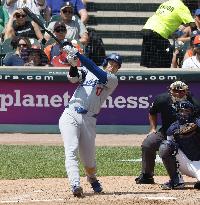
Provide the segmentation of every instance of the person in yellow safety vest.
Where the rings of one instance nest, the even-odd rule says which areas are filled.
[[[188,8],[184,3],[184,0],[168,0],[160,5],[156,11],[147,21],[142,30],[143,35],[143,39],[140,65],[145,67],[154,68],[170,68],[173,54],[173,49],[168,39],[177,28],[182,24],[187,24],[194,25],[194,20]]]

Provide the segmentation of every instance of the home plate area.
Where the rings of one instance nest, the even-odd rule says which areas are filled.
[[[200,195],[198,190],[194,190],[193,186],[196,180],[185,176],[184,177],[187,186],[181,190],[161,190],[160,185],[168,180],[168,176],[156,176],[155,179],[156,184],[152,185],[141,185],[135,184],[135,177],[131,176],[114,176],[109,177],[99,177],[99,179],[102,184],[104,190],[104,194],[94,194],[87,182],[85,177],[81,177],[81,184],[84,191],[85,197],[81,198],[76,198],[72,195],[67,179],[63,178],[41,179],[35,179],[5,180],[1,180],[0,193],[0,204],[23,204],[30,205],[34,204],[49,205],[84,204],[116,205],[135,204],[148,205],[157,204],[161,205],[176,204],[188,205],[189,204],[200,204]]]

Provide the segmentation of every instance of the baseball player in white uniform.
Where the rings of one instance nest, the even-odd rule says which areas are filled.
[[[76,197],[83,197],[83,190],[80,184],[80,177],[78,163],[78,151],[79,153],[80,159],[83,164],[87,178],[87,179],[95,193],[99,193],[103,190],[101,185],[96,176],[95,144],[96,130],[96,118],[100,110],[103,103],[107,98],[114,91],[118,84],[118,80],[115,74],[121,66],[122,62],[121,56],[115,53],[112,54],[105,58],[103,65],[103,69],[99,68],[94,62],[78,52],[76,48],[69,46],[64,47],[68,54],[67,58],[71,66],[68,75],[68,79],[73,83],[79,82],[79,84],[68,104],[61,116],[59,122],[59,128],[64,142],[65,154],[65,162],[66,170],[73,194]],[[83,67],[77,69],[77,59],[80,60]]]

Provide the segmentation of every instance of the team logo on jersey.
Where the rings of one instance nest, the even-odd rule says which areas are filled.
[[[90,86],[95,87],[97,85],[98,81],[97,79],[93,80],[92,78],[91,80],[85,81],[80,85],[85,86]]]

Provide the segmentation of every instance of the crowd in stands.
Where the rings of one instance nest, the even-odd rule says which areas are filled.
[[[14,66],[19,65],[31,65],[31,63],[27,63],[28,58],[24,58],[22,53],[31,44],[30,48],[41,49],[46,60],[42,60],[49,66],[64,66],[68,65],[65,59],[66,53],[63,52],[61,44],[55,41],[49,33],[45,31],[24,12],[23,8],[28,7],[43,23],[47,29],[57,37],[62,43],[69,42],[73,42],[73,45],[78,48],[81,53],[85,53],[88,44],[90,40],[86,26],[89,17],[86,8],[86,2],[83,0],[62,0],[58,1],[52,0],[2,0],[0,7],[0,40],[1,45],[12,43],[12,48],[10,51],[6,50],[6,58],[2,61],[4,65],[10,65]],[[168,0],[162,3],[152,17],[148,19],[142,31],[143,35],[143,40],[141,58],[141,66],[152,68],[189,68],[200,68],[200,7],[199,3],[196,9],[191,12],[189,6],[195,6],[191,3],[187,4],[185,0]],[[26,42],[27,45],[21,46],[20,41],[25,41],[25,37],[29,39],[30,43]],[[177,12],[172,12],[173,5]],[[0,48],[2,56],[4,54]],[[168,41],[171,37],[172,41]]]
[[[2,60],[1,64],[7,66],[57,66],[61,67],[69,65],[66,60],[66,52],[64,52],[62,48],[64,44],[70,43],[76,47],[83,54],[89,41],[88,32],[86,26],[88,15],[85,1],[81,0],[63,0],[59,1],[49,0],[5,0],[0,2],[0,32],[1,54]],[[31,12],[35,14],[48,30],[50,32],[45,32],[45,29],[40,27],[27,13],[24,8],[28,8]],[[51,34],[51,33],[58,39],[58,43],[56,40]]]

